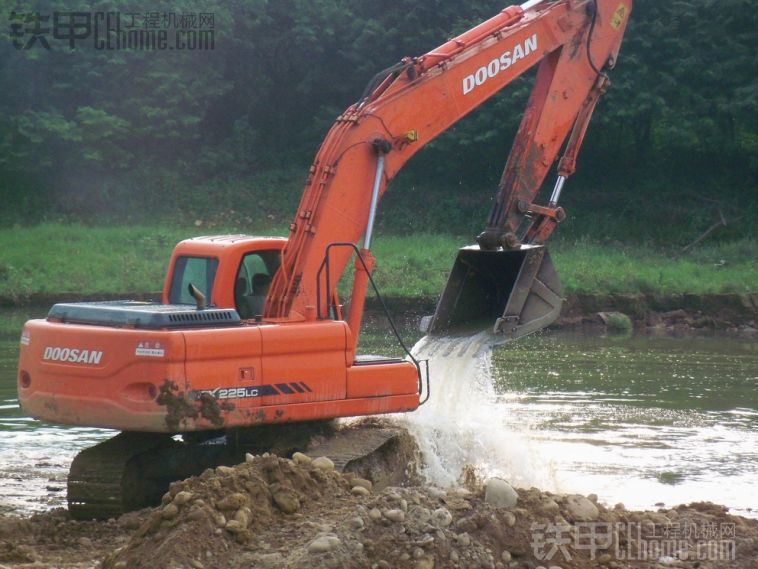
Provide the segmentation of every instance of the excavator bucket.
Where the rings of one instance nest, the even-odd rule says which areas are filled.
[[[560,281],[545,246],[522,245],[518,250],[482,250],[475,245],[460,249],[456,260],[427,331],[431,335],[453,335],[466,334],[489,328],[504,342],[518,338],[541,329],[555,321],[560,312],[562,301]]]

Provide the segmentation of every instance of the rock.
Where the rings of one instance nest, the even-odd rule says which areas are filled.
[[[308,545],[307,549],[309,553],[321,553],[329,551],[333,549],[341,543],[339,539],[333,536],[319,536]]]
[[[459,557],[458,553],[454,550],[453,549],[450,553],[450,558],[451,562],[456,563],[458,562],[459,558]]]
[[[376,568],[377,569],[392,569],[392,566],[385,560],[380,560],[375,564]]]
[[[249,525],[252,517],[252,513],[249,508],[243,507],[238,510],[234,515],[233,519],[237,521],[246,529]]]
[[[206,511],[202,508],[195,508],[190,511],[187,518],[192,521],[198,521],[204,519],[206,516]]]
[[[352,486],[359,486],[364,488],[370,491],[373,489],[373,483],[367,479],[359,478],[352,478],[351,481]]]
[[[77,540],[77,542],[80,546],[90,548],[93,544],[91,539],[87,537],[82,537]]]
[[[383,512],[383,516],[389,520],[395,522],[403,522],[405,519],[405,512],[400,509],[391,509]]]
[[[117,562],[113,565],[113,569],[127,569],[127,562],[122,560]]]
[[[452,522],[452,516],[450,512],[445,508],[438,508],[432,512],[431,519],[432,524],[439,528],[445,528],[449,526]]]
[[[295,452],[292,456],[292,460],[297,464],[307,464],[312,462],[312,459],[306,455],[300,452]]]
[[[564,506],[567,512],[569,518],[573,521],[594,521],[598,519],[599,515],[599,511],[596,505],[591,502],[588,498],[580,495],[570,495],[565,497]]]
[[[245,461],[246,463],[250,463],[254,461],[255,460],[255,456],[253,454],[249,453],[245,453]]]
[[[193,497],[193,493],[186,491],[181,491],[176,494],[173,500],[174,504],[180,507],[184,505],[190,501]]]
[[[177,517],[179,511],[178,507],[174,504],[170,503],[162,509],[161,516],[166,520],[171,520]]]
[[[511,512],[508,511],[504,512],[502,517],[504,521],[508,527],[513,527],[515,524],[516,518],[514,514]]]
[[[591,494],[590,494],[586,497],[595,504],[599,503],[598,502],[598,498],[597,494],[593,494],[595,493]]]
[[[327,471],[334,470],[334,464],[332,460],[326,457],[318,457],[312,461],[313,466],[319,469]]]
[[[376,508],[372,508],[368,513],[369,518],[373,521],[377,521],[381,519],[382,518],[382,514],[380,510]]]
[[[495,507],[512,507],[516,505],[518,500],[518,494],[507,481],[497,478],[491,478],[486,482],[485,498],[485,502]]]
[[[446,492],[440,488],[436,487],[430,487],[427,491],[430,497],[434,498],[439,499],[446,497]]]
[[[426,524],[431,518],[431,512],[429,509],[422,506],[414,506],[410,508],[408,514],[409,518],[413,520],[416,524],[421,525]]]
[[[225,526],[225,529],[231,533],[235,534],[241,532],[246,529],[239,521],[233,519],[228,521]]]
[[[415,566],[415,569],[434,569],[434,565],[435,565],[433,557],[423,557],[425,558],[418,559]]]
[[[358,496],[368,496],[370,493],[368,489],[362,486],[354,486],[351,490],[351,494]]]
[[[612,558],[610,554],[606,553],[601,555],[598,558],[598,562],[601,564],[609,564]]]
[[[560,511],[560,507],[553,499],[549,498],[544,498],[539,505],[539,511],[542,515],[550,517],[557,515]]]
[[[285,514],[292,514],[296,512],[300,509],[300,502],[298,497],[292,490],[286,489],[275,491],[272,497],[276,506]]]
[[[205,569],[205,566],[199,561],[193,559],[189,561],[189,563],[193,569]]]
[[[510,552],[506,550],[504,550],[501,555],[501,558],[502,562],[506,564],[510,563],[512,556]]]
[[[461,533],[463,534],[459,534],[456,538],[456,544],[460,547],[466,547],[470,546],[471,542],[471,539],[468,533]]]
[[[219,474],[224,475],[233,474],[234,472],[234,468],[232,467],[221,465],[223,466],[220,466],[216,467],[216,472]]]
[[[248,503],[248,498],[245,494],[239,493],[233,493],[220,500],[217,504],[217,509],[223,511],[235,511]]]
[[[349,522],[349,526],[351,530],[356,531],[363,529],[364,525],[365,525],[363,519],[360,517],[353,517]]]

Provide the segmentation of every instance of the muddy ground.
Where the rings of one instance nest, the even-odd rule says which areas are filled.
[[[501,479],[479,480],[471,470],[457,487],[444,489],[419,483],[413,464],[398,478],[398,465],[392,461],[374,461],[359,473],[337,473],[330,460],[297,454],[288,459],[265,455],[249,457],[236,467],[221,467],[172,485],[161,505],[102,522],[71,520],[65,510],[59,509],[25,518],[10,515],[0,516],[0,567],[80,569],[98,567],[103,569],[340,568],[564,568],[758,568],[758,520],[729,515],[723,507],[706,502],[645,512],[629,511],[622,505],[598,504],[596,496],[558,495],[534,489],[513,488]],[[393,450],[405,457],[415,454],[408,436],[402,447]],[[402,480],[404,485],[384,486],[387,464],[393,469],[393,481]]]

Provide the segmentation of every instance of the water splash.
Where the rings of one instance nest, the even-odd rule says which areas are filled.
[[[424,462],[422,472],[431,483],[446,486],[455,484],[466,467],[472,467],[480,477],[500,476],[519,486],[537,486],[548,488],[555,486],[551,467],[528,441],[526,424],[521,432],[507,425],[507,407],[496,397],[491,366],[494,339],[488,331],[465,337],[423,337],[411,350],[417,359],[429,361],[431,388],[431,396],[428,402],[413,413],[403,415],[396,418],[417,440]]]

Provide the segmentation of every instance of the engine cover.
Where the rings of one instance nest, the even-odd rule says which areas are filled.
[[[46,319],[56,321],[67,323],[146,329],[164,329],[233,326],[241,325],[240,315],[234,309],[224,308],[208,308],[199,310],[187,305],[169,305],[157,303],[127,300],[73,303],[58,303],[51,308]]]

